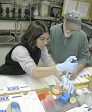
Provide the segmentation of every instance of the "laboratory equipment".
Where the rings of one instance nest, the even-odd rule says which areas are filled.
[[[64,93],[72,94],[74,91],[74,85],[73,84],[66,75],[63,75],[62,78],[63,87]]]
[[[16,102],[12,102],[11,107],[12,112],[22,112],[20,108],[20,105]]]
[[[51,92],[54,98],[54,99],[58,99],[61,94],[62,91],[61,88],[57,82],[56,85],[53,86]]]
[[[30,9],[29,11],[28,7],[26,7],[24,13],[25,13],[24,17],[26,21],[28,19],[30,14]]]
[[[4,12],[1,2],[0,4],[0,17],[3,17],[3,10]]]
[[[49,16],[49,14],[50,2],[46,1],[48,0],[43,0],[41,3],[40,12],[40,16]]]
[[[64,92],[59,98],[59,102],[63,103],[61,104],[66,104],[70,98],[72,93],[73,93],[74,89],[74,86],[70,80],[69,82],[69,77],[68,77],[65,75],[62,76],[63,88]]]
[[[42,102],[42,104],[45,110],[45,112],[58,112],[58,109],[53,97],[51,94],[47,95],[46,97]]]
[[[15,8],[13,7],[12,11],[11,9],[12,15],[12,17],[15,17]]]
[[[70,103],[73,104],[77,103],[76,102],[76,98],[75,97],[71,97],[70,99]]]
[[[67,93],[63,93],[59,98],[59,102],[63,103],[61,104],[66,104],[70,98],[71,96],[71,95]]]
[[[18,10],[18,17],[21,18],[22,10],[22,5],[20,3]]]
[[[6,11],[5,9],[6,13],[6,17],[9,17],[9,13],[10,11],[9,7],[6,7]]]

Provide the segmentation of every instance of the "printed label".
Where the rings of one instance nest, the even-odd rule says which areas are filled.
[[[14,86],[12,87],[7,87],[8,91],[13,91],[20,90],[19,87],[20,86]]]
[[[1,96],[0,99],[0,101],[8,101],[9,100],[9,96]]]

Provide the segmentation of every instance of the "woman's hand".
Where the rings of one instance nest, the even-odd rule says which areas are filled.
[[[71,74],[69,79],[72,80],[73,80],[79,75],[77,74],[79,73],[75,72]]]
[[[77,68],[78,66],[78,62],[76,61],[77,62],[73,62],[73,60],[77,60],[76,56],[70,56],[70,57],[66,59],[66,61],[62,63],[58,63],[56,66],[57,71],[60,72],[64,72],[65,71],[72,74]]]
[[[61,76],[64,74],[61,72],[59,72],[54,75],[61,81]]]

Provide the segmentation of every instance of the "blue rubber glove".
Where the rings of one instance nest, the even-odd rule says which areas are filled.
[[[67,84],[69,86],[68,90],[68,94],[72,94],[74,91],[74,86],[72,82],[65,76],[67,75],[63,75],[62,77],[63,89],[67,88],[66,87]]]
[[[11,108],[12,112],[22,112],[18,103],[17,102],[13,102],[11,105]]]
[[[78,64],[77,60],[76,62],[72,62],[72,60],[76,60],[77,59],[76,56],[69,56],[71,57],[67,58],[65,62],[60,64],[60,63],[56,65],[56,68],[58,72],[64,72],[64,71],[72,74],[77,68]]]

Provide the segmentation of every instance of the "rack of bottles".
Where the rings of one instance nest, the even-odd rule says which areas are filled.
[[[12,3],[1,3],[0,1],[0,20],[16,20],[25,21],[29,21],[30,19],[30,3],[26,6],[22,6],[22,4],[19,4],[18,6],[17,2]],[[7,7],[4,7],[4,5],[6,5],[7,4]],[[11,7],[8,6],[12,5],[11,6]]]

